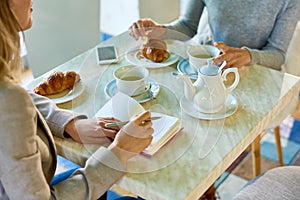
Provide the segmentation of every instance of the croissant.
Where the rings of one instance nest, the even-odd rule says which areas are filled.
[[[143,45],[141,49],[141,53],[144,57],[149,59],[155,62],[161,62],[166,58],[168,54],[167,50],[167,46],[165,42],[163,40],[155,39],[149,39],[147,43]]]
[[[41,95],[49,95],[59,93],[65,90],[73,87],[80,79],[80,75],[77,73],[73,71],[61,72],[57,71],[59,72],[54,72],[46,78],[38,85],[34,88],[34,93]]]

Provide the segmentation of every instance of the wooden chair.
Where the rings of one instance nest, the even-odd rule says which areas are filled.
[[[232,199],[299,199],[300,193],[299,189],[300,185],[300,166],[286,166],[284,167],[278,167],[271,169],[266,172],[261,176],[253,179],[248,182]]]
[[[286,55],[286,60],[284,65],[283,66],[283,71],[292,74],[296,76],[300,76],[300,68],[295,66],[299,65],[300,61],[300,57],[298,56],[300,52],[300,21],[298,21],[297,25],[292,38],[288,49]],[[260,155],[260,141],[262,137],[265,133],[262,133],[257,137],[251,145],[252,150],[253,172],[254,177],[255,177],[260,174],[261,170]],[[283,160],[281,144],[280,139],[280,127],[278,126],[274,128],[274,133],[278,158],[278,162],[280,166],[283,166]]]
[[[265,132],[264,132],[258,136],[253,142],[251,145],[252,153],[253,171],[253,176],[255,177],[261,174],[261,164],[260,147],[260,143],[261,139],[265,134]],[[280,138],[280,127],[278,126],[274,128],[274,132],[276,147],[278,159],[278,162],[279,166],[283,166],[284,165],[282,151],[281,143]]]

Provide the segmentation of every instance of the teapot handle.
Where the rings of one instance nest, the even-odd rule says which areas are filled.
[[[227,74],[233,72],[235,75],[235,79],[233,83],[231,85],[226,87],[229,93],[231,92],[235,89],[239,82],[240,78],[238,71],[238,69],[236,68],[228,68],[224,70],[222,74],[223,81],[224,79],[226,82],[226,78]]]

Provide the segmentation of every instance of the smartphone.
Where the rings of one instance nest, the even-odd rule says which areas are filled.
[[[116,49],[116,47],[112,45],[108,45],[110,46],[100,46],[96,47],[97,56],[98,62],[98,64],[106,64],[117,63],[118,61],[118,55]]]

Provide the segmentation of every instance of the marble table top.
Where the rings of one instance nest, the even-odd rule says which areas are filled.
[[[121,187],[142,197],[148,199],[196,199],[201,196],[245,149],[262,131],[279,124],[281,120],[288,116],[296,103],[300,86],[300,82],[297,77],[257,65],[246,67],[238,70],[241,78],[237,87],[232,93],[238,103],[238,109],[234,114],[224,119],[212,120],[205,120],[193,118],[182,110],[180,106],[180,101],[184,94],[182,81],[171,74],[177,71],[177,62],[169,66],[156,69],[149,69],[151,78],[157,81],[160,86],[160,92],[155,99],[141,104],[147,109],[154,111],[159,111],[180,118],[184,130],[157,154],[150,158],[139,156],[128,162],[129,173],[117,183]],[[117,64],[98,66],[96,58],[96,52],[94,48],[89,50],[58,67],[54,70],[75,70],[80,73],[85,89],[83,93],[72,101],[60,104],[59,107],[85,113],[91,118],[109,98],[105,96],[104,89],[106,84],[113,79],[112,71],[121,66],[129,64],[125,57],[127,51],[140,45],[138,41],[133,40],[126,32],[100,44],[100,45],[115,44],[121,59]],[[59,138],[55,138],[59,154],[83,166],[85,161],[99,146],[97,145],[82,145],[69,140],[63,140]],[[169,41],[169,50],[182,58],[186,58],[185,52],[187,47],[185,43],[177,41]]]

